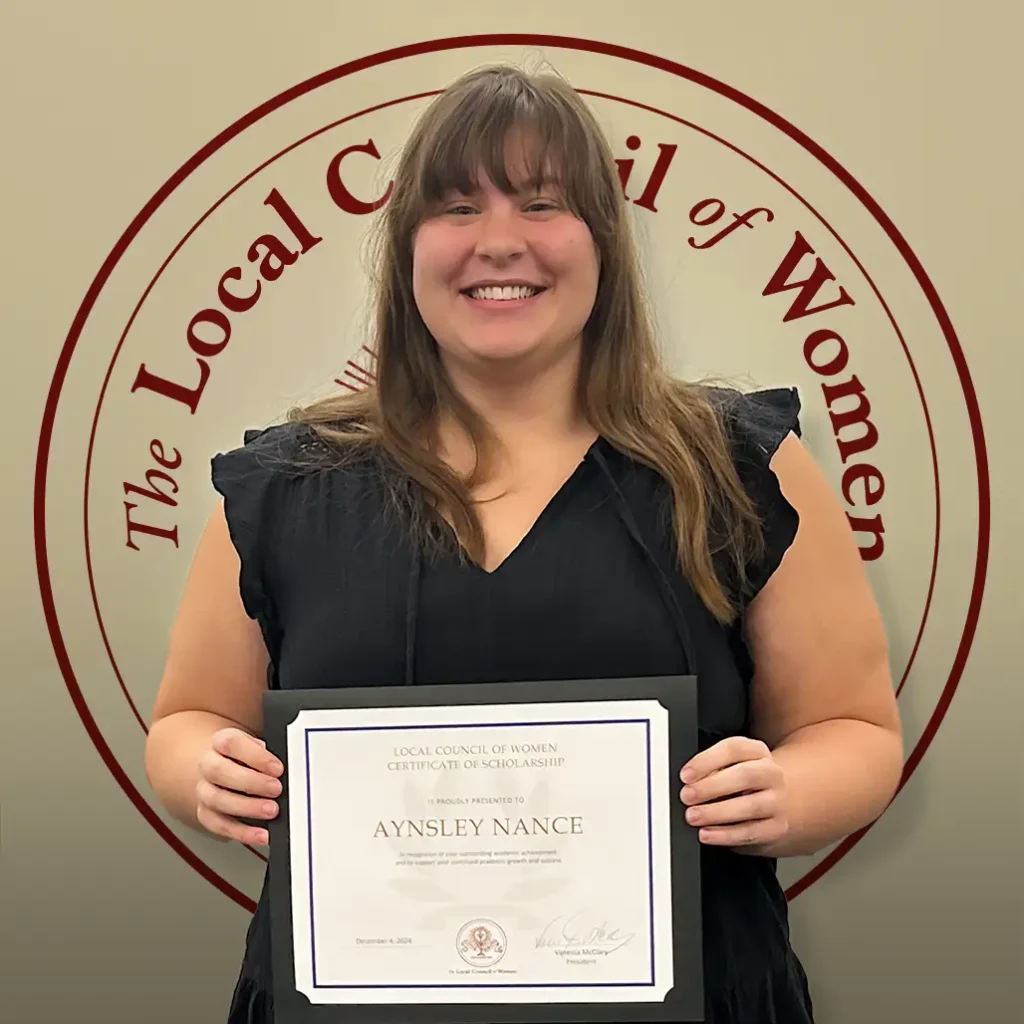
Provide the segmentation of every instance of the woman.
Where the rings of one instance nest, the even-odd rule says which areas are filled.
[[[382,217],[376,321],[377,382],[369,391],[320,402],[213,460],[213,481],[223,497],[203,536],[177,617],[147,745],[147,773],[158,796],[180,820],[225,839],[265,844],[266,831],[250,822],[276,815],[281,769],[260,741],[262,688],[665,675],[695,671],[699,678],[700,752],[680,770],[680,797],[701,840],[708,1022],[801,1024],[813,1019],[804,973],[790,945],[784,897],[775,876],[776,858],[811,853],[875,819],[890,801],[901,775],[902,744],[882,625],[843,511],[797,436],[798,400],[791,390],[749,395],[672,381],[657,360],[615,165],[602,133],[580,98],[560,80],[499,66],[461,78],[433,103],[412,132]],[[266,891],[251,925],[230,1021],[272,1019]]]

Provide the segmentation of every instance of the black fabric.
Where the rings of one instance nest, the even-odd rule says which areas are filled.
[[[657,675],[697,672],[700,746],[748,731],[751,665],[739,622],[727,629],[718,624],[679,572],[670,525],[668,488],[658,476],[599,438],[508,559],[491,573],[454,555],[426,560],[407,543],[398,516],[389,510],[385,477],[371,464],[332,468],[328,450],[307,426],[287,425],[247,434],[244,446],[213,459],[213,483],[224,497],[229,529],[241,560],[240,586],[246,611],[259,623],[272,658],[269,685],[291,688]],[[813,1019],[804,970],[790,945],[786,903],[772,860],[701,848],[707,1022],[711,1024],[807,1024]],[[794,389],[754,393],[713,391],[727,426],[736,466],[764,524],[765,546],[743,589],[723,562],[725,583],[744,608],[773,574],[796,535],[798,516],[783,496],[769,462],[786,434],[798,430],[799,400]],[[265,888],[247,934],[244,960],[229,1012],[229,1024],[270,1024],[272,1012],[267,893]]]

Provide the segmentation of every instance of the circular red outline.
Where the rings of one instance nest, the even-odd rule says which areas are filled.
[[[331,122],[305,135],[262,161],[222,194],[182,236],[157,268],[133,309],[120,335],[105,373],[94,412],[88,440],[84,487],[84,536],[86,569],[92,601],[102,641],[121,691],[132,713],[144,731],[149,731],[127,687],[109,641],[98,597],[92,565],[88,505],[93,455],[99,419],[113,371],[129,332],[151,291],[170,263],[196,231],[221,205],[243,185],[285,155],[323,134],[367,114],[415,100],[437,95],[441,90],[431,90],[383,102]],[[917,655],[927,622],[936,579],[940,538],[941,509],[938,459],[928,403],[916,366],[902,331],[880,290],[860,260],[832,224],[810,202],[785,180],[754,157],[733,143],[691,121],[650,105],[611,94],[578,87],[580,94],[608,100],[647,111],[683,125],[711,139],[738,154],[774,180],[795,197],[817,218],[850,257],[871,288],[889,320],[907,359],[922,407],[931,455],[936,511],[932,560],[922,616],[903,674],[896,687],[897,697],[901,693]]]
[[[79,688],[60,630],[50,578],[45,529],[45,491],[49,456],[58,402],[72,356],[88,316],[112,270],[149,218],[185,178],[222,146],[264,116],[320,86],[368,68],[427,53],[482,46],[519,45],[573,49],[614,57],[651,67],[696,83],[736,102],[791,137],[842,181],[871,213],[910,267],[943,330],[963,391],[974,445],[978,477],[979,523],[975,573],[964,629],[951,670],[938,702],[922,734],[906,762],[898,792],[916,769],[946,714],[962,674],[976,630],[984,590],[990,541],[990,489],[987,451],[978,401],[959,340],[937,293],[916,255],[885,213],[859,183],[820,146],[779,115],[747,95],[704,74],[667,59],[611,43],[565,36],[519,33],[494,33],[436,39],[397,47],[351,61],[291,87],[242,116],[193,155],[154,194],[117,241],[92,282],[75,317],[56,364],[41,422],[34,483],[34,536],[38,577],[43,609],[54,652],[73,703],[97,751],[127,796],[155,830],[202,876],[244,908],[254,910],[254,902],[211,870],[182,843],[136,790],[103,738]],[[842,858],[873,827],[869,825],[841,841],[830,853],[785,893],[793,900]]]
[[[440,90],[431,90],[383,102],[338,119],[309,132],[261,162],[224,192],[181,237],[161,263],[140,296],[121,333],[104,376],[89,435],[84,486],[84,535],[86,568],[93,605],[101,637],[120,689],[141,728],[147,733],[147,727],[126,685],[109,640],[99,601],[93,572],[89,531],[89,492],[93,454],[99,419],[112,373],[128,334],[149,294],[170,263],[196,231],[226,200],[248,181],[282,157],[315,138],[367,114],[415,100],[437,95]],[[647,104],[594,90],[579,88],[580,93],[642,109],[683,125],[711,139],[738,154],[774,180],[802,203],[832,235],[855,264],[874,293],[889,320],[907,359],[923,410],[931,454],[935,495],[935,534],[930,572],[923,613],[902,677],[896,687],[897,697],[903,689],[919,649],[929,614],[937,572],[941,522],[938,459],[928,404],[915,363],[900,326],[870,274],[845,240],[825,217],[791,185],[754,157],[733,143],[691,121]],[[257,858],[266,860],[265,856],[254,848],[246,846]]]

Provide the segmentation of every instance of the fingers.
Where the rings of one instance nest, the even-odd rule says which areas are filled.
[[[711,846],[720,846],[732,848],[758,846],[774,843],[787,833],[787,825],[783,819],[775,817],[751,821],[731,825],[701,827],[698,834],[700,843]]]
[[[785,811],[783,771],[762,741],[736,735],[726,739],[697,754],[679,771],[683,784],[679,797],[687,807],[685,814],[687,823],[699,829],[699,839],[702,844],[729,847],[757,847],[773,843],[786,834],[788,827]]]
[[[220,754],[213,750],[208,750],[201,759],[199,766],[200,777],[214,785],[249,795],[274,798],[282,792],[282,784],[278,779],[243,765]]]
[[[685,816],[688,823],[695,826],[703,827],[735,824],[762,820],[774,817],[781,810],[777,792],[773,790],[764,790],[759,792],[746,794],[730,799],[702,805],[688,807]]]
[[[282,784],[278,777],[283,773],[283,764],[266,749],[265,742],[239,729],[227,728],[214,734],[209,748],[199,760],[199,779],[196,786],[196,816],[201,825],[215,835],[253,845],[266,845],[270,842],[267,830],[237,819],[270,820],[277,816],[280,808],[275,799],[282,791]]]
[[[267,750],[264,741],[239,729],[229,728],[217,731],[213,736],[211,746],[215,752],[252,768],[257,771],[276,778],[283,773],[283,766],[279,760]]]
[[[200,804],[197,810],[197,818],[200,824],[211,833],[249,845],[256,845],[267,846],[269,842],[269,836],[266,830],[258,827],[247,825],[210,808]]]
[[[770,759],[745,761],[725,767],[695,782],[683,786],[680,795],[683,802],[690,806],[724,798],[749,791],[768,789],[781,783],[781,771],[775,762]]]
[[[752,761],[770,757],[770,750],[763,741],[741,736],[733,736],[725,739],[696,754],[680,771],[680,779],[685,783],[692,783],[737,762]]]
[[[274,801],[248,796],[219,787],[201,778],[196,787],[198,805],[223,814],[241,818],[260,819],[271,819],[277,816],[279,809],[278,804]]]

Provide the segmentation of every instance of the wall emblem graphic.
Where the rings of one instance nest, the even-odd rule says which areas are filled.
[[[150,793],[142,766],[145,727],[159,680],[170,626],[197,537],[216,498],[208,480],[210,455],[239,444],[244,430],[273,422],[293,403],[373,379],[373,353],[364,345],[364,242],[370,221],[389,197],[389,169],[413,118],[445,84],[467,68],[498,59],[547,59],[586,95],[609,132],[649,272],[659,323],[673,370],[691,376],[712,374],[759,386],[797,384],[803,397],[805,438],[840,494],[887,623],[908,751],[905,779],[919,765],[958,684],[972,640],[982,595],[989,536],[989,493],[983,434],[973,386],[955,331],[919,259],[877,203],[834,159],[780,116],[727,85],[658,57],[582,39],[507,34],[429,41],[366,57],[294,86],[229,126],[175,172],[125,230],[84,297],[55,369],[39,441],[34,510],[39,580],[54,650],[82,721],[115,779],[153,828],[202,876],[245,908],[254,906],[264,867],[259,851],[213,842],[170,821]],[[859,834],[811,859],[779,865],[791,898],[803,891],[856,845]]]

